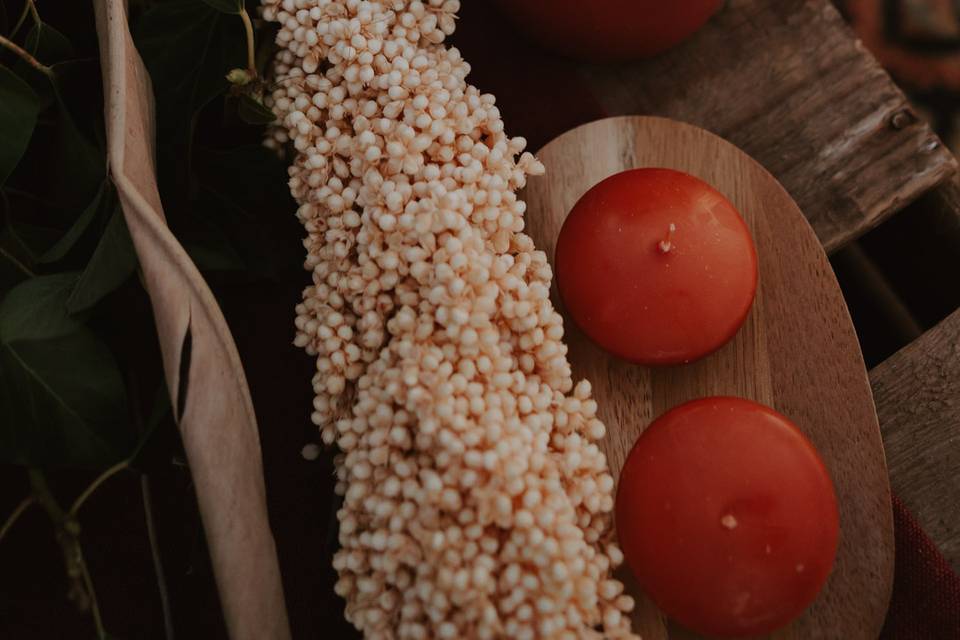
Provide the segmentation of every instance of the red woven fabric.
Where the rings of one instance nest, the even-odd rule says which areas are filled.
[[[893,496],[896,554],[894,587],[888,614],[881,637],[885,639],[898,640],[960,639],[960,579],[908,509],[898,497]]]
[[[556,136],[571,128],[607,116],[596,97],[591,94],[563,58],[539,50],[514,31],[499,17],[490,2],[465,2],[453,41],[473,67],[468,81],[485,91],[494,93],[511,135],[523,134],[528,140],[531,151],[538,149]],[[892,640],[960,640],[960,579],[902,502],[894,496],[893,506],[896,543],[895,581],[889,612],[881,637]]]

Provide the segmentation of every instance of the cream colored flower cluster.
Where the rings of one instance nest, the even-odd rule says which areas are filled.
[[[552,273],[545,256],[523,232],[525,204],[515,196],[529,175],[544,171],[520,138],[507,138],[494,98],[465,83],[469,67],[456,50],[442,45],[454,28],[458,0],[264,0],[263,17],[279,23],[276,89],[268,100],[281,121],[269,143],[296,148],[289,182],[306,235],[307,265],[313,279],[296,310],[296,343],[316,358],[314,418],[326,443],[339,445],[338,491],[342,493],[336,591],[346,599],[346,617],[369,638],[633,638],[627,614],[634,604],[610,573],[623,559],[608,532],[614,481],[595,442],[605,434],[586,380],[573,386],[560,317],[548,299]]]

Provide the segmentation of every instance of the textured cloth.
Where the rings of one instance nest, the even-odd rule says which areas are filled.
[[[495,94],[509,133],[527,136],[530,149],[536,150],[566,130],[608,115],[563,58],[545,52],[528,43],[498,16],[491,2],[465,2],[452,44],[458,47],[472,67],[470,81],[484,91]],[[895,580],[889,612],[881,637],[892,640],[913,639],[933,640],[960,639],[960,579],[903,503],[894,496],[893,505],[896,545]]]
[[[893,640],[908,640],[953,639],[960,638],[960,579],[914,517],[900,499],[894,496],[893,501],[896,558],[895,565],[895,581],[889,610],[881,638]]]

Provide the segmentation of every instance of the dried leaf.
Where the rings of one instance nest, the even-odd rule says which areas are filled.
[[[154,127],[149,79],[129,34],[124,0],[96,0],[95,5],[104,72],[110,173],[115,184],[153,306],[172,406],[182,409],[176,415],[196,488],[228,630],[233,639],[285,639],[290,637],[274,543],[269,529],[257,428],[245,376],[228,327],[210,291],[183,248],[166,227],[156,182],[153,147]],[[189,362],[182,360],[181,350],[187,335],[191,344]]]

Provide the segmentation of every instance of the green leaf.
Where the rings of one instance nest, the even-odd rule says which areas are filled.
[[[142,471],[147,471],[146,467],[150,466],[152,459],[157,457],[164,449],[164,436],[170,436],[165,431],[160,429],[161,425],[172,426],[173,421],[172,410],[166,385],[161,376],[161,382],[157,389],[151,411],[143,425],[137,442],[129,456],[130,466]],[[170,458],[164,458],[165,463]]]
[[[0,188],[4,184],[7,178],[19,162],[30,141],[40,109],[38,97],[28,84],[15,75],[7,68],[0,65]]]
[[[0,303],[0,341],[7,342],[26,340],[41,340],[61,337],[82,329],[82,324],[68,312],[66,302],[77,281],[78,273],[64,273],[30,278],[11,290]]]
[[[25,249],[8,224],[0,232],[0,300],[7,290],[31,276],[30,269],[31,257]]]
[[[62,233],[62,230],[49,227],[44,227],[11,220],[5,232],[16,242],[18,247],[28,257],[28,263],[32,266],[36,264],[40,255],[45,249],[55,243]]]
[[[118,205],[111,216],[103,235],[66,304],[70,313],[77,313],[90,308],[105,296],[123,284],[133,272],[137,263],[136,254],[121,210]]]
[[[144,13],[136,26],[134,37],[138,49],[148,68],[161,109],[161,121],[165,112],[179,121],[160,123],[179,127],[187,123],[196,111],[226,89],[228,85],[225,75],[230,69],[245,65],[245,41],[242,27],[232,18],[209,5],[193,0],[171,0],[155,6]]]
[[[115,462],[130,446],[130,433],[124,428],[125,392],[121,375],[109,350],[87,329],[48,340],[0,341],[0,440],[0,460],[11,463],[35,465],[69,465],[92,466]]]
[[[224,92],[230,86],[225,76],[232,69],[246,65],[245,40],[243,27],[235,16],[227,15],[197,0],[169,0],[146,10],[133,29],[134,41],[149,71],[157,100],[158,146],[158,168],[161,197],[169,211],[183,211],[188,205],[189,193],[194,188],[195,176],[192,169],[194,136],[201,109]]]
[[[243,94],[239,96],[238,107],[238,114],[241,120],[249,124],[260,125],[270,124],[276,120],[276,116],[273,111],[249,95]]]
[[[0,461],[36,465],[60,464],[95,465],[116,461],[121,453],[129,449],[131,437],[123,425],[125,410],[125,391],[120,373],[111,354],[105,345],[67,313],[65,302],[77,274],[58,274],[31,278],[12,289],[0,303],[0,417]]]
[[[72,60],[52,65],[53,77],[36,72],[24,78],[38,94],[46,117],[42,126],[37,126],[27,150],[16,172],[11,176],[10,183],[21,191],[33,194],[43,194],[43,198],[56,204],[61,212],[71,212],[70,220],[93,199],[106,176],[106,162],[105,145],[93,141],[102,141],[103,116],[100,68],[95,60]]]
[[[110,205],[112,197],[109,193],[110,185],[105,181],[91,203],[86,207],[67,232],[51,247],[38,258],[40,263],[51,263],[62,259],[78,241],[97,214]]]
[[[48,24],[41,22],[33,25],[25,40],[25,49],[39,61],[47,65],[62,62],[75,56],[75,52],[72,43],[60,32]]]
[[[246,265],[247,270],[256,276],[269,276],[285,269],[295,267],[302,260],[302,248],[297,240],[296,220],[294,216],[278,215],[278,211],[291,210],[295,207],[286,184],[284,163],[273,153],[261,145],[246,145],[226,151],[215,151],[200,147],[197,151],[195,165],[200,188],[193,212],[194,217],[206,224],[208,229],[214,229],[227,240]]]
[[[25,280],[29,275],[25,273],[22,267],[24,260],[4,245],[0,238],[0,296],[10,288]]]
[[[243,0],[202,0],[205,4],[221,12],[229,14],[239,14],[241,9],[243,8]]]
[[[54,84],[55,98],[58,109],[57,116],[58,120],[57,145],[51,169],[58,188],[62,193],[58,194],[58,200],[67,203],[81,205],[89,201],[106,177],[106,159],[105,152],[90,141],[81,131],[66,99],[65,87],[67,76],[86,63],[70,61],[53,65],[56,80]]]
[[[221,234],[212,231],[204,237],[200,237],[197,241],[184,241],[184,247],[193,262],[201,272],[232,271],[244,271],[246,267],[245,261]]]

